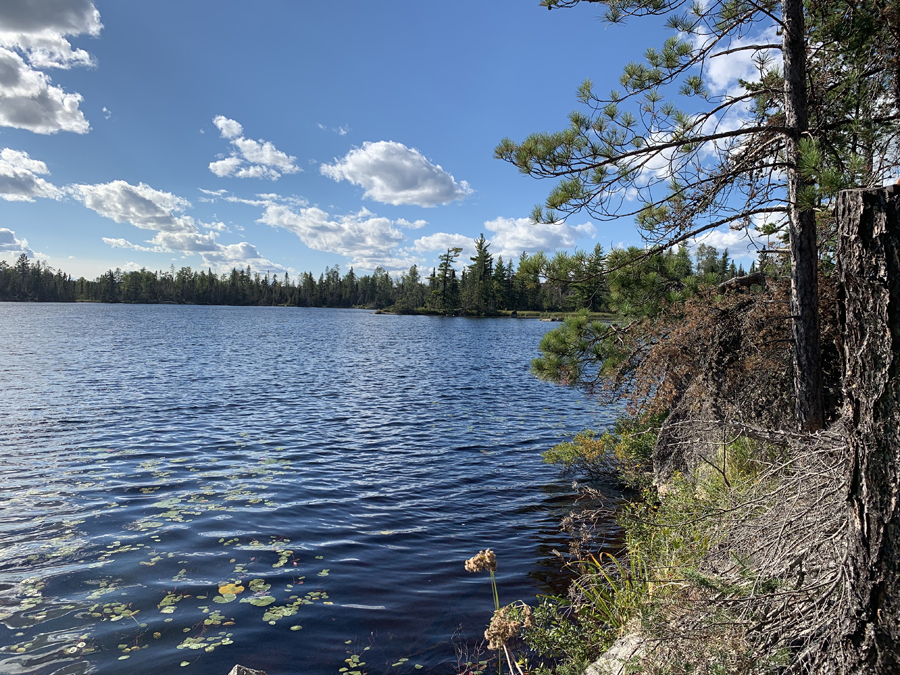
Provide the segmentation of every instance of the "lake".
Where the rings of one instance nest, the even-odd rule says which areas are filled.
[[[580,393],[538,381],[527,372],[541,336],[555,325],[538,321],[378,315],[368,311],[286,308],[1,303],[0,308],[0,454],[0,672],[25,674],[166,673],[226,674],[236,662],[277,674],[338,674],[341,667],[371,673],[455,672],[458,652],[475,649],[492,612],[489,577],[464,571],[463,561],[488,546],[497,552],[500,600],[505,603],[559,590],[558,563],[551,550],[567,547],[557,525],[572,501],[571,485],[540,460],[540,452],[584,429],[608,426],[614,413],[585,399]]]

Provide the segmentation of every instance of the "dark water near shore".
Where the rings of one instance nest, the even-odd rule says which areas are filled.
[[[501,603],[552,592],[557,564],[550,550],[566,546],[556,526],[571,501],[570,485],[540,461],[540,452],[586,427],[604,427],[613,415],[573,391],[538,382],[526,372],[541,335],[553,325],[532,321],[399,317],[345,310],[160,306],[0,304],[0,674],[171,673],[226,674],[236,662],[277,674],[336,673],[357,653],[369,673],[451,672],[457,663],[452,637],[470,645],[479,638],[493,608],[488,577],[464,572],[463,561],[484,547],[497,550]]]

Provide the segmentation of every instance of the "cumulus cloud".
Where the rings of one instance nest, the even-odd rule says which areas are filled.
[[[533,224],[529,218],[499,218],[485,222],[485,228],[494,234],[490,239],[494,255],[502,255],[508,259],[519,256],[523,251],[532,254],[541,251],[551,251],[574,248],[578,239],[595,237],[596,228],[590,222],[577,225],[570,225],[564,221],[550,224]]]
[[[209,223],[203,222],[199,222],[199,225],[203,228],[211,231],[222,232],[227,232],[229,231],[226,225],[220,221]]]
[[[48,76],[27,66],[21,56],[7,49],[0,48],[0,126],[24,129],[41,134],[51,134],[63,131],[87,133],[91,127],[79,107],[82,100],[81,94],[67,93],[59,87],[51,85]]]
[[[99,214],[118,223],[127,223],[139,228],[157,232],[152,238],[140,244],[121,238],[103,238],[104,243],[112,247],[146,252],[163,253],[179,252],[188,255],[200,254],[204,266],[213,267],[220,271],[226,271],[234,267],[252,267],[258,269],[283,271],[284,267],[263,257],[253,245],[247,242],[225,245],[217,240],[218,232],[226,229],[224,223],[200,223],[182,212],[191,207],[190,201],[176,195],[155,189],[142,183],[135,186],[120,180],[105,184],[69,186],[68,190],[71,195]],[[208,230],[204,234],[199,227]]]
[[[220,115],[213,119],[213,123],[220,131],[222,138],[233,139],[242,136],[243,132],[243,128],[241,124],[234,120],[229,119]]]
[[[91,128],[79,106],[83,99],[80,94],[65,92],[61,87],[53,85],[51,78],[39,70],[51,68],[67,69],[75,66],[95,66],[93,58],[86,50],[74,49],[66,37],[86,34],[96,36],[102,28],[99,13],[90,0],[4,0],[0,5],[0,126],[19,128],[42,134],[51,134],[63,131],[86,133]]]
[[[506,260],[517,259],[523,251],[529,254],[533,254],[539,251],[552,251],[569,248],[574,248],[578,239],[595,236],[596,230],[590,222],[574,226],[563,222],[533,225],[529,218],[512,219],[503,217],[484,222],[485,230],[495,233],[488,239],[491,253],[495,256],[502,255]],[[412,249],[420,253],[435,252],[443,253],[450,248],[458,247],[463,249],[459,260],[463,264],[476,253],[472,237],[459,234],[438,232],[415,240]]]
[[[69,192],[86,206],[103,216],[119,223],[129,223],[139,228],[167,232],[195,233],[198,229],[190,216],[178,215],[191,206],[187,200],[172,194],[154,189],[143,183],[136,186],[120,180],[105,184],[89,185],[73,185],[68,188]]]
[[[146,241],[150,246],[134,244],[125,239],[103,238],[104,243],[114,248],[128,249],[145,252],[165,253],[170,252],[180,252],[190,256],[198,253],[203,261],[203,266],[214,268],[221,272],[249,266],[253,269],[272,271],[286,271],[284,267],[267,259],[260,254],[254,245],[247,242],[225,245],[215,241],[215,234],[158,233],[153,239]]]
[[[356,214],[333,216],[318,208],[312,207],[295,210],[280,204],[269,204],[258,222],[293,232],[311,249],[335,253],[349,257],[354,265],[369,269],[380,266],[390,269],[400,269],[411,266],[410,258],[398,256],[395,248],[403,239],[403,235],[389,218],[379,217],[364,208]]]
[[[233,156],[224,159],[212,162],[209,164],[209,168],[212,173],[220,177],[223,177],[231,175],[235,173],[243,162],[240,158]]]
[[[98,35],[102,28],[99,11],[94,7],[92,0],[4,0],[0,5],[0,31],[4,34],[37,35],[48,33],[63,35],[78,35],[83,34]]]
[[[220,245],[214,250],[201,253],[204,264],[224,270],[249,266],[255,270],[278,271],[283,272],[287,269],[279,264],[271,261],[261,255],[253,245],[247,242],[241,242],[236,244]]]
[[[23,253],[32,258],[35,258],[35,252],[29,247],[26,239],[20,239],[16,238],[15,234],[12,230],[5,228],[0,228],[0,253],[19,255]]]
[[[5,148],[0,151],[0,199],[8,201],[27,201],[32,202],[37,198],[45,198],[60,199],[64,192],[39,176],[49,174],[45,163],[37,160],[31,159],[27,153]]]
[[[413,242],[413,249],[421,253],[432,252],[438,252],[443,253],[452,248],[462,248],[461,260],[465,260],[475,254],[475,250],[473,238],[465,235],[439,232],[433,234],[421,237]]]
[[[236,121],[220,115],[213,119],[213,123],[220,131],[221,137],[229,140],[233,148],[230,156],[210,163],[209,168],[212,173],[220,177],[255,178],[264,178],[275,181],[284,174],[296,173],[302,170],[296,165],[296,158],[278,150],[270,141],[248,139],[243,136],[243,126]]]
[[[420,219],[410,222],[405,219],[401,218],[394,221],[398,226],[403,227],[409,229],[419,229],[423,227],[429,223],[424,220]]]
[[[429,161],[417,150],[393,141],[365,142],[362,147],[353,149],[341,159],[335,159],[334,163],[320,165],[320,173],[336,181],[346,180],[365,189],[364,197],[380,202],[393,205],[413,205],[431,207],[462,199],[473,192],[465,181],[456,182],[453,176]]]

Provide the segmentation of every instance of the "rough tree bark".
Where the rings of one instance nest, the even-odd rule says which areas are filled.
[[[840,193],[837,203],[838,233],[839,316],[842,341],[844,416],[848,423],[851,458],[848,483],[849,547],[844,570],[849,606],[842,630],[842,673],[900,673],[900,412],[900,218],[900,186],[880,189],[852,190]]]
[[[788,171],[788,199],[790,207],[790,245],[792,266],[791,275],[792,293],[794,381],[796,398],[795,411],[798,424],[803,431],[814,431],[824,427],[823,388],[818,308],[817,247],[815,213],[811,210],[799,210],[797,195],[808,183],[796,169],[800,156],[799,141],[808,130],[808,109],[806,73],[806,39],[803,0],[782,0],[783,14],[784,102],[785,126],[791,131],[787,134],[786,147],[788,161],[795,169]]]

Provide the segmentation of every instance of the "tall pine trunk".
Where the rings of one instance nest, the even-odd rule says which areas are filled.
[[[844,572],[849,605],[842,629],[843,673],[900,673],[900,187],[841,192],[837,203],[838,235],[839,315],[842,343],[844,414],[849,431],[850,473],[848,481],[849,547]]]
[[[817,249],[815,214],[812,210],[799,210],[797,202],[798,194],[807,184],[796,169],[800,155],[799,140],[808,130],[808,111],[806,69],[806,43],[803,0],[782,0],[783,16],[784,100],[785,125],[789,130],[786,141],[787,160],[790,166],[788,173],[788,189],[790,229],[791,272],[791,306],[793,318],[793,356],[796,418],[801,429],[811,431],[821,429],[824,425],[823,389],[818,308]]]

